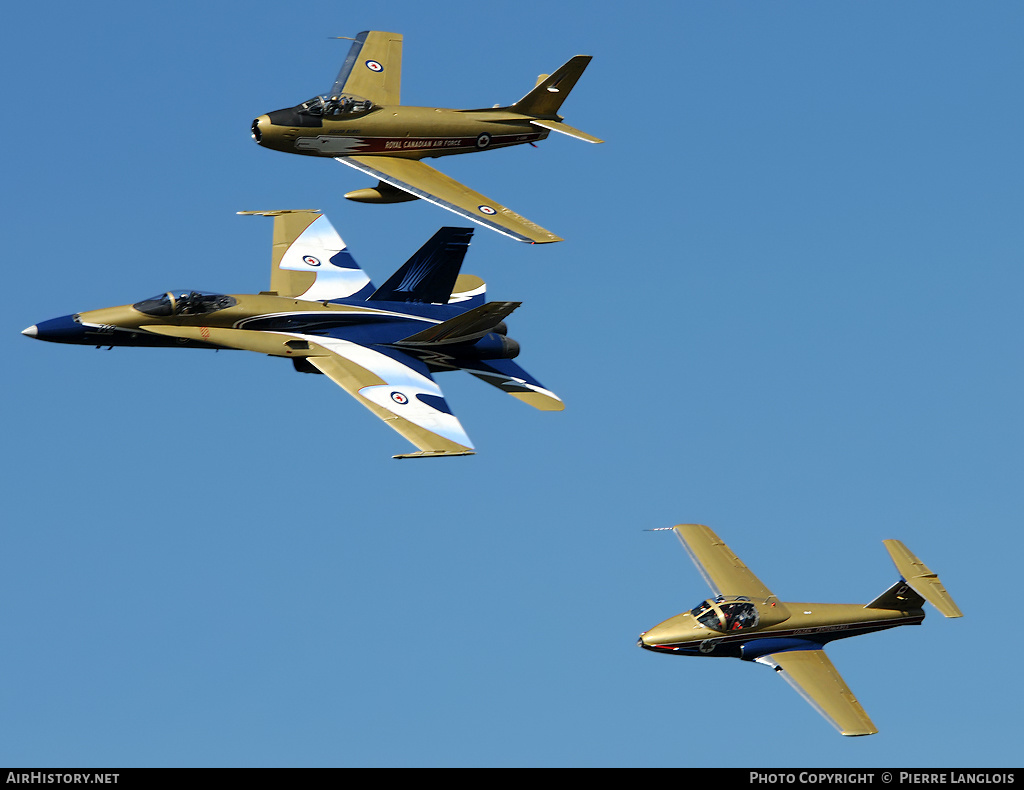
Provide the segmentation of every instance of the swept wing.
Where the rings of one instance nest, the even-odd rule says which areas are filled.
[[[345,94],[367,99],[378,105],[400,105],[400,93],[403,39],[401,34],[377,31],[363,31],[355,38],[331,90],[330,97]]]
[[[818,649],[783,652],[756,658],[756,662],[772,667],[825,718],[843,734],[849,736],[877,734],[877,729],[823,650]]]
[[[776,596],[765,586],[711,529],[703,525],[689,524],[675,526],[673,530],[708,584],[716,595],[744,595],[756,600],[767,600]]]
[[[394,456],[398,458],[474,454],[473,446],[459,421],[450,411],[438,386],[423,363],[397,349],[384,353],[349,341],[298,334],[210,327],[189,327],[153,325],[141,327],[156,334],[193,339],[228,347],[278,356],[303,357],[418,448],[418,452]]]
[[[315,345],[329,353],[309,356],[307,360],[418,448],[419,452],[394,456],[398,458],[474,454],[473,446],[458,420],[449,410],[441,390],[422,363],[409,355],[393,350],[386,354],[347,341],[320,338]]]
[[[361,171],[385,183],[450,211],[473,222],[520,241],[534,243],[548,243],[562,241],[560,237],[440,172],[419,160],[371,155],[337,156],[337,161]]]

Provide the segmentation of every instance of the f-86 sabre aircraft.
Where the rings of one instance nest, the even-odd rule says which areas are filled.
[[[296,371],[325,374],[419,449],[395,458],[471,455],[475,449],[457,418],[451,413],[432,373],[462,369],[540,410],[561,411],[564,403],[514,362],[520,347],[508,336],[504,320],[521,302],[485,302],[485,284],[479,277],[458,274],[474,230],[448,227],[442,228],[379,288],[372,285],[326,217],[312,210],[239,212],[274,217],[270,290],[254,295],[209,293],[189,290],[169,291],[133,304],[88,311],[49,320],[25,329],[22,334],[42,340],[98,346],[181,346],[212,349],[241,349],[291,359]]]
[[[393,203],[420,198],[519,241],[534,243],[558,242],[563,239],[425,164],[422,159],[483,151],[542,140],[553,130],[594,144],[603,141],[566,124],[557,112],[592,58],[577,55],[550,75],[540,75],[534,88],[511,106],[464,110],[400,105],[402,35],[378,31],[365,31],[357,35],[330,91],[290,108],[270,112],[255,119],[250,127],[253,139],[261,146],[289,153],[332,158],[379,180],[378,186],[351,191],[344,196],[358,202]]]
[[[902,578],[869,604],[782,603],[741,561],[710,528],[689,523],[672,528],[716,596],[642,633],[637,645],[653,652],[690,656],[733,657],[764,664],[774,669],[844,736],[871,735],[878,731],[822,649],[833,640],[904,625],[918,625],[924,620],[923,603],[928,600],[946,617],[963,616],[935,574],[897,540],[883,541]]]

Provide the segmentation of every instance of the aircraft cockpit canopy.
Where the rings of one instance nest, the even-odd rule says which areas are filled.
[[[731,599],[706,600],[692,609],[690,613],[704,626],[716,631],[729,632],[747,629],[757,626],[760,618],[756,606],[745,597],[738,597]]]
[[[134,304],[133,308],[145,314],[158,317],[166,317],[180,315],[203,315],[233,306],[238,302],[234,297],[222,294],[195,291],[177,290],[161,294]]]
[[[303,103],[296,108],[299,112],[319,117],[349,116],[366,112],[373,108],[373,103],[369,100],[349,94],[317,96]]]

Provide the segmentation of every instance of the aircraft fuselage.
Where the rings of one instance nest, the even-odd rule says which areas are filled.
[[[410,106],[378,107],[363,113],[356,112],[338,116],[314,115],[301,111],[301,106],[272,112],[253,120],[252,137],[261,146],[285,152],[324,157],[363,155],[380,155],[417,159],[476,152],[543,140],[548,136],[549,130],[533,125],[528,116],[501,110],[458,110]]]
[[[217,295],[227,306],[196,314],[155,315],[144,311],[145,305],[155,300],[82,312],[42,322],[24,331],[37,339],[55,342],[98,346],[233,348],[230,337],[217,330],[241,330],[248,334],[259,333],[266,335],[259,352],[275,356],[301,358],[309,348],[299,338],[325,336],[365,345],[387,346],[464,312],[462,306],[387,302],[353,304],[315,302],[267,294],[247,295],[226,295]],[[503,335],[503,328],[468,343],[452,345],[447,351],[459,359],[509,359],[518,355],[518,344]],[[448,369],[436,350],[422,352],[434,370]],[[162,328],[190,329],[188,336],[160,334]],[[164,295],[172,297],[180,292],[172,291]],[[405,350],[418,356],[415,350]]]
[[[924,620],[924,613],[921,609],[901,610],[874,609],[853,604],[792,603],[755,604],[759,612],[768,614],[755,625],[722,631],[704,626],[692,612],[679,614],[641,634],[638,645],[648,650],[676,655],[734,657],[750,660],[784,650],[805,648],[816,649],[831,641],[904,625],[918,625]]]

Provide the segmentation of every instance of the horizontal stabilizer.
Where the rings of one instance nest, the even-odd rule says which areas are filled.
[[[890,539],[883,542],[902,577],[919,595],[932,604],[946,617],[962,617],[962,613],[935,574],[900,541]]]
[[[423,346],[427,345],[461,343],[481,337],[494,329],[522,303],[520,302],[491,302],[469,310],[460,315],[403,339],[393,345]]]
[[[387,301],[444,304],[448,303],[454,290],[461,266],[473,234],[473,229],[467,228],[444,227],[440,229],[401,267],[378,289],[370,296],[368,301]]]
[[[532,124],[576,138],[591,143],[603,143],[604,141],[562,122],[546,120],[531,120]]]
[[[562,411],[565,407],[563,401],[551,391],[546,389],[532,376],[510,359],[499,359],[476,362],[471,365],[461,365],[462,369],[533,407],[545,411]]]

